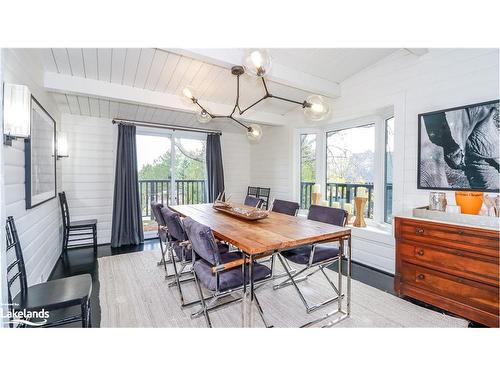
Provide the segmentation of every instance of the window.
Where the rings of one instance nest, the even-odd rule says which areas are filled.
[[[366,207],[366,217],[373,218],[374,186],[375,132],[375,124],[364,125],[326,133],[326,198],[331,206],[346,209],[351,217],[356,214],[354,210],[354,196],[365,196],[368,200]]]
[[[150,202],[155,201],[165,204],[190,204],[205,203],[207,199],[206,190],[205,154],[206,143],[205,139],[192,138],[188,135],[177,136],[166,133],[154,134],[142,130],[136,135],[139,187],[144,232],[146,238],[151,238],[157,235],[157,227],[150,208]]]
[[[385,170],[384,193],[384,221],[387,223],[391,223],[392,219],[392,207],[393,185],[393,163],[394,141],[394,117],[391,117],[385,120]]]
[[[300,137],[300,207],[307,210],[311,204],[312,188],[316,181],[316,134],[301,134]]]

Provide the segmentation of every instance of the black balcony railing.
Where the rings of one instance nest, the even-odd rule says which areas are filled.
[[[334,202],[338,202],[342,208],[344,203],[353,203],[354,199],[358,194],[361,188],[366,189],[367,198],[368,198],[365,215],[371,218],[373,217],[373,183],[363,184],[338,183],[326,183],[326,192],[325,197],[331,207]],[[301,208],[306,209],[310,207],[312,199],[312,187],[316,182],[301,182]],[[388,184],[386,188],[387,190],[387,194],[392,197],[392,184]]]
[[[151,216],[150,202],[154,201],[164,204],[197,204],[206,202],[205,180],[176,180],[173,193],[171,187],[171,180],[163,179],[165,180],[139,180],[139,188],[141,204],[141,209],[143,217]]]

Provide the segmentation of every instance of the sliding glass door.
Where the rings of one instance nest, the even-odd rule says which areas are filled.
[[[151,212],[150,203],[153,201],[160,202],[166,205],[206,203],[207,202],[205,160],[206,140],[187,133],[177,134],[156,134],[141,132],[138,128],[137,141],[137,148],[139,179],[139,186],[145,238],[156,237],[157,227]]]

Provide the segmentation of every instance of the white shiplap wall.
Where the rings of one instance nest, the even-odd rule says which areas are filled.
[[[63,188],[66,192],[72,220],[94,218],[98,219],[98,244],[110,243],[114,181],[114,176],[117,135],[117,126],[111,123],[111,119],[63,114],[62,119],[62,130],[67,133],[68,142],[69,158],[61,160],[63,175]],[[244,132],[229,131],[223,133],[221,140],[227,194],[231,194],[234,201],[243,201],[249,181],[250,148]]]
[[[98,219],[98,244],[110,243],[114,179],[115,158],[117,135],[117,126],[112,124],[111,119],[63,114],[62,119],[62,130],[67,134],[69,157],[61,160],[62,172],[62,188],[66,193],[71,216],[71,220],[81,220],[93,218]]]
[[[0,304],[5,307],[8,301],[7,292],[7,288],[6,273],[7,263],[4,249],[6,246],[5,228],[3,224],[5,221],[5,205],[2,203],[5,201],[4,188],[4,171],[3,150],[4,146],[2,141],[0,144],[0,223],[3,223],[0,226]],[[3,51],[0,47],[0,84],[3,80]],[[6,326],[7,318],[0,318],[0,328]],[[3,101],[0,99],[0,113],[3,113]],[[3,129],[3,116],[0,116],[0,129]],[[7,315],[2,312],[1,310],[2,316]]]
[[[293,170],[293,129],[286,127],[263,127],[263,137],[259,143],[251,145],[250,182],[251,186],[267,187],[271,187],[271,197],[270,202],[276,198],[288,200],[293,199],[293,180],[292,176]]]
[[[29,210],[25,210],[24,142],[18,140],[13,142],[13,146],[3,148],[5,182],[5,210],[7,216],[14,216],[24,254],[29,285],[46,281],[58,258],[61,250],[61,222],[59,204],[57,198],[51,200]],[[27,85],[34,96],[51,115],[59,126],[60,116],[52,96],[43,90],[43,74],[41,62],[37,60],[37,55],[27,50],[3,49],[4,82],[8,82]],[[58,186],[60,186],[60,169],[58,164],[57,172]]]

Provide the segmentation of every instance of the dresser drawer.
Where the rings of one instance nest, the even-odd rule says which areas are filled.
[[[398,244],[398,252],[403,257],[403,261],[420,264],[426,267],[439,269],[449,273],[455,274],[473,279],[481,282],[485,282],[498,287],[499,281],[500,265],[497,258],[490,258],[461,250],[448,248],[444,249],[434,248],[420,244],[416,245],[402,242]],[[451,242],[448,246],[454,246]]]
[[[499,313],[499,288],[486,284],[482,284],[460,277],[458,277],[409,263],[403,262],[401,273],[402,282],[409,284],[436,294],[441,295],[485,311],[498,315]]]
[[[414,220],[405,220],[400,223],[400,227],[398,234],[401,239],[422,243],[433,244],[437,246],[446,246],[452,243],[454,248],[466,250],[498,258],[499,256],[499,235],[497,231],[483,230],[450,225],[434,224],[436,223]]]

